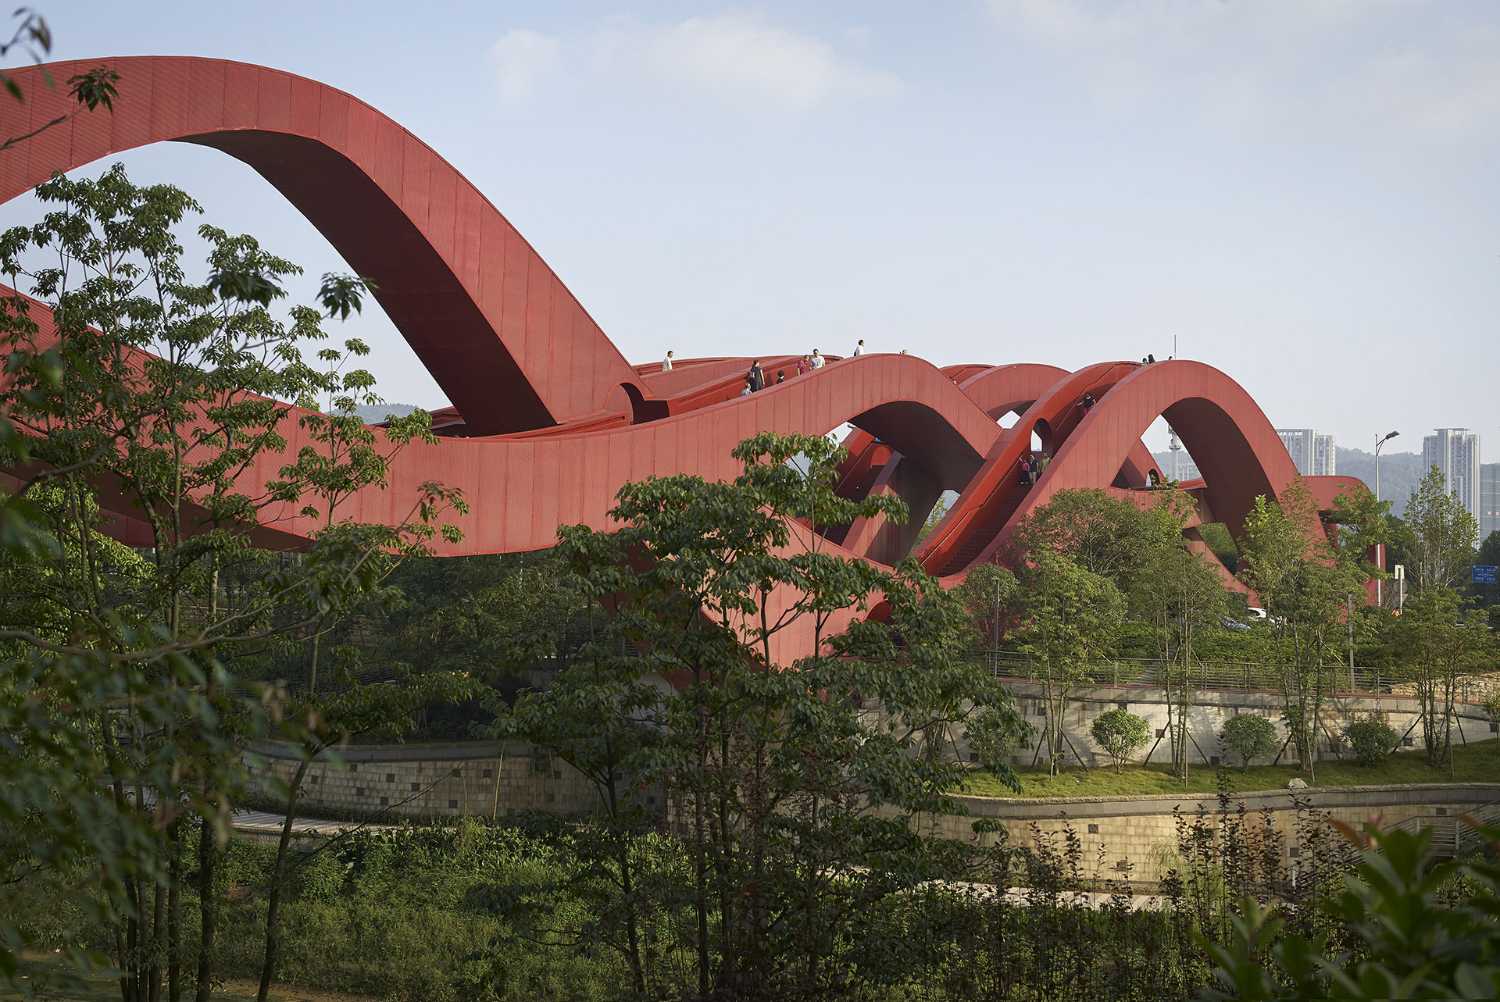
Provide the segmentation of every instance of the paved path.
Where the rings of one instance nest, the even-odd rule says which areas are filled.
[[[236,810],[231,817],[231,827],[236,831],[258,835],[279,835],[284,822],[284,815],[270,812],[247,810]],[[358,827],[369,830],[390,829],[398,826],[386,823],[342,821],[300,817],[293,822],[292,830],[295,835],[332,835],[342,831]]]

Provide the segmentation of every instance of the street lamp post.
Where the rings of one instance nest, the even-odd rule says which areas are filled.
[[[1374,464],[1375,494],[1377,501],[1381,500],[1380,476],[1379,467],[1379,459],[1381,447],[1388,441],[1398,436],[1399,432],[1394,430],[1382,436],[1377,438],[1374,454],[1375,459]]]
[[[1398,431],[1393,430],[1383,436],[1377,437],[1374,453],[1374,466],[1375,494],[1377,502],[1381,501],[1381,496],[1379,464],[1380,450],[1385,443],[1399,435]],[[1383,606],[1383,580],[1376,577],[1377,607]]]

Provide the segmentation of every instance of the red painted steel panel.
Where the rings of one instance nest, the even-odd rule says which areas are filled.
[[[75,161],[71,155],[71,130],[67,125],[47,127],[49,123],[70,112],[58,88],[47,87],[42,81],[35,79],[21,83],[23,93],[31,95],[26,105],[28,133],[41,131],[25,142],[24,147],[29,167],[30,187],[48,179],[54,171],[67,169],[60,164],[72,165],[83,161]],[[21,74],[14,74],[12,79],[21,80]],[[4,95],[3,100],[8,102],[10,98]]]
[[[232,63],[225,67],[225,83],[222,127],[230,129],[247,129],[256,127],[260,120],[258,110],[259,73],[257,67],[245,64]]]
[[[376,147],[377,113],[361,102],[350,101],[348,113],[348,130],[346,142],[346,156],[368,175],[372,172],[376,159]]]
[[[188,133],[188,121],[187,110],[189,95],[190,74],[188,61],[156,61],[153,74],[154,85],[151,100],[151,131],[153,139],[158,141],[176,138]]]
[[[272,132],[283,132],[289,130],[291,123],[291,76],[283,72],[266,68],[259,68],[256,84],[257,96],[257,127]]]
[[[151,125],[151,113],[156,65],[149,61],[144,61],[131,68],[130,86],[120,88],[113,110],[108,116],[111,130],[110,151],[123,151],[147,144],[152,140]]]
[[[400,204],[402,197],[402,177],[405,131],[387,120],[381,120],[376,123],[375,138],[375,154],[372,178],[393,202]]]
[[[481,274],[479,303],[485,315],[498,330],[497,320],[502,314],[504,299],[504,266],[506,250],[508,224],[499,215],[488,215],[482,219],[480,266]]]
[[[227,71],[227,65],[216,60],[193,60],[189,70],[187,114],[186,126],[189,131],[195,133],[207,133],[223,128],[224,116],[225,86]]]
[[[402,141],[402,157],[403,167],[401,197],[399,201],[407,215],[425,234],[428,226],[430,204],[429,191],[432,158],[426,146],[408,134]]]
[[[462,272],[457,266],[455,248],[457,175],[435,164],[430,172],[429,196],[430,200],[426,234],[434,249],[444,258],[455,263],[455,273]]]
[[[525,277],[525,342],[519,360],[525,370],[546,373],[554,379],[566,374],[559,371],[555,340],[552,335],[551,313],[552,293],[550,272],[532,260]]]
[[[551,365],[558,379],[565,380],[572,391],[565,399],[570,408],[578,409],[577,390],[584,384],[582,375],[574,369],[577,360],[574,355],[570,327],[571,319],[566,310],[566,292],[560,280],[549,270],[546,275],[547,283],[546,297],[548,305],[547,312],[548,322],[546,339],[551,348]]]
[[[71,157],[77,161],[86,163],[108,156],[112,149],[112,132],[109,120],[102,115],[74,115],[70,122],[58,127],[58,131],[63,132],[71,130]]]
[[[479,210],[481,199],[468,183],[461,180],[456,185],[454,253],[455,270],[465,287],[476,290],[481,289],[482,225]]]
[[[319,134],[319,122],[321,107],[320,85],[305,78],[295,76],[291,77],[290,130],[294,134],[309,138],[316,138]]]
[[[330,88],[322,88],[320,92],[319,127],[318,137],[321,142],[336,152],[344,155],[348,148],[349,107],[353,102],[345,95]]]
[[[526,325],[528,269],[532,263],[530,250],[518,233],[507,223],[505,227],[505,254],[503,276],[503,298],[499,329],[500,336],[514,358],[523,359],[528,357],[527,341],[530,333]]]

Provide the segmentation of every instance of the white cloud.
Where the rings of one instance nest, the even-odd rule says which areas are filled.
[[[616,89],[644,83],[681,95],[707,95],[722,102],[776,110],[807,110],[834,100],[879,97],[900,91],[901,82],[894,74],[867,67],[823,39],[775,24],[756,14],[733,11],[653,24],[632,19],[613,19],[575,34],[555,38],[522,28],[509,31],[490,49],[503,99],[513,103],[530,99],[543,77],[565,60],[571,78],[589,87]],[[844,34],[843,42],[856,48],[862,44],[861,28]]]
[[[900,89],[900,81],[891,74],[867,68],[840,54],[832,45],[820,39],[768,23],[756,15],[730,12],[716,15],[692,17],[674,24],[640,29],[633,40],[646,66],[667,83],[705,89],[727,98],[804,110],[839,97],[865,98],[888,95]]]
[[[533,96],[537,82],[551,71],[558,61],[560,45],[556,38],[528,29],[510,29],[491,46],[490,57],[495,69],[500,99],[505,102],[515,104],[525,102]]]
[[[1292,131],[1300,141],[1458,141],[1495,137],[1500,130],[1500,64],[1492,58],[1500,30],[1439,16],[1442,10],[1404,0],[1046,0],[987,0],[987,9],[995,25],[1028,48],[1056,60],[1102,106],[1118,110],[1170,107],[1220,127],[1256,131]]]

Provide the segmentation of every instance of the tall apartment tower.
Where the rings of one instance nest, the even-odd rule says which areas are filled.
[[[1336,474],[1336,447],[1333,435],[1329,434],[1319,434],[1315,436],[1313,471],[1313,475],[1324,476],[1332,476]]]
[[[1277,431],[1300,474],[1304,476],[1330,476],[1336,473],[1336,452],[1334,436],[1326,434],[1319,434],[1313,429],[1278,429]]]
[[[1480,509],[1478,514],[1481,542],[1494,532],[1500,531],[1500,462],[1480,465]]]
[[[1423,463],[1425,470],[1436,466],[1443,475],[1447,489],[1479,523],[1481,515],[1480,435],[1463,428],[1439,428],[1433,435],[1425,436],[1423,442]]]

